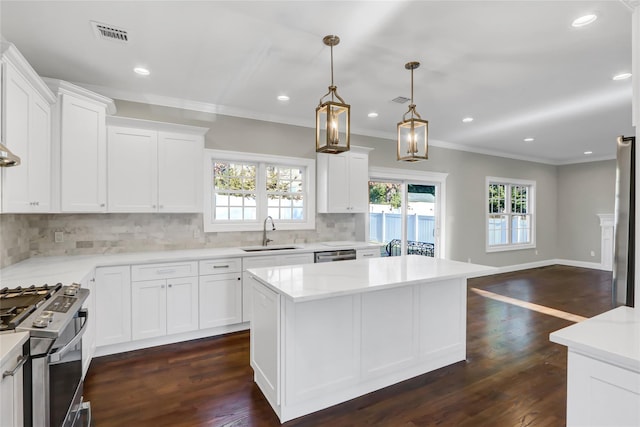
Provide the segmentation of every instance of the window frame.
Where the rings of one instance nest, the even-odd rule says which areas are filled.
[[[485,182],[485,248],[487,253],[529,249],[536,249],[536,181],[498,177],[493,177],[487,176]],[[489,220],[491,215],[490,210],[490,196],[489,185],[505,185],[505,212],[500,214],[509,216],[507,223],[507,234],[508,240],[507,244],[489,245]],[[512,218],[514,215],[521,216],[522,213],[512,212],[511,199],[511,189],[515,186],[524,187],[528,188],[527,202],[528,206],[528,213],[524,215],[530,216],[531,230],[531,238],[529,243],[512,243]]]
[[[300,230],[315,229],[316,206],[315,185],[316,172],[314,159],[279,156],[263,154],[210,149],[205,149],[203,178],[204,182],[203,225],[204,232],[259,231],[263,230],[263,223],[267,216],[268,208],[266,181],[266,166],[285,167],[297,167],[303,169],[304,221],[275,219],[276,230]],[[214,192],[213,171],[212,165],[214,161],[227,161],[241,163],[252,163],[257,165],[256,176],[256,220],[226,220],[214,221],[213,196]]]

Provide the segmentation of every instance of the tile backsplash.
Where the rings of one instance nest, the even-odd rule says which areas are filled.
[[[261,231],[204,233],[202,214],[169,214],[148,213],[144,214],[48,214],[0,215],[0,267],[4,267],[34,256],[54,256],[168,250],[260,245],[262,237]],[[337,240],[356,240],[356,214],[317,214],[316,219],[316,230],[279,231],[269,231],[269,238],[273,239],[273,244],[304,243]],[[55,241],[56,231],[61,238],[59,242]]]

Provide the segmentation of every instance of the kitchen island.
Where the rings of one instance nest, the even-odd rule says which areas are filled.
[[[567,366],[567,426],[601,426],[632,427],[640,425],[640,310],[623,306],[554,332],[549,335],[551,341],[568,347]]]
[[[466,355],[466,321],[467,277],[493,273],[491,267],[414,255],[327,263],[254,269],[249,270],[253,295],[253,312],[251,340],[251,362],[255,381],[282,422],[296,418],[465,359]]]

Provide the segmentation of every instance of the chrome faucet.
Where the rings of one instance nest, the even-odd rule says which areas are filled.
[[[266,228],[268,219],[269,220],[271,220],[272,230],[276,230],[275,223],[274,225],[273,219],[271,216],[267,216],[264,221],[263,226],[263,233],[262,246],[267,246],[269,241],[270,242],[273,240],[267,238],[267,232]]]

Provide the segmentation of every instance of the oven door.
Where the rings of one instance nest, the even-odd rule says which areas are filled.
[[[75,426],[80,418],[79,413],[82,407],[82,337],[86,329],[88,313],[84,310],[80,310],[74,318],[53,342],[44,354],[33,356],[33,426],[64,427]]]

